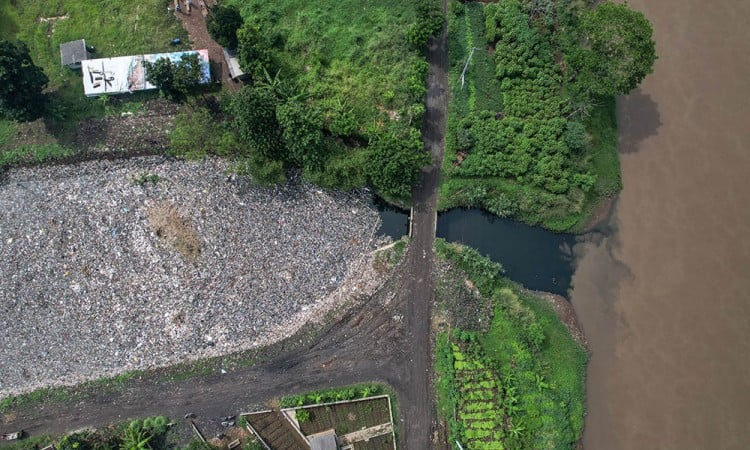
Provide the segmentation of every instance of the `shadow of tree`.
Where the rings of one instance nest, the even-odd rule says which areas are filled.
[[[629,154],[639,151],[641,142],[650,137],[655,135],[662,124],[658,107],[649,94],[644,93],[639,88],[628,95],[619,97],[617,103],[618,135],[618,148],[620,154]]]

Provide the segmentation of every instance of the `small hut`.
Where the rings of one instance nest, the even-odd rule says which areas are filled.
[[[81,69],[81,62],[90,58],[90,54],[87,49],[84,38],[76,41],[67,42],[60,45],[61,65],[69,67],[71,69]]]
[[[225,47],[221,50],[223,50],[223,54],[232,80],[237,81],[243,80],[249,78],[249,74],[244,73],[240,67],[239,60],[235,51],[229,49]]]

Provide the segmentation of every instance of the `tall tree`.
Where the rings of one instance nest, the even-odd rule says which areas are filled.
[[[174,100],[179,100],[183,99],[197,86],[205,80],[203,78],[202,61],[197,53],[183,54],[177,63],[173,63],[169,58],[159,58],[153,63],[145,60],[144,65],[146,72],[146,77],[147,81],[157,87],[163,95]]]
[[[250,74],[256,79],[264,79],[264,73],[274,74],[276,70],[271,51],[271,44],[266,35],[256,26],[247,22],[244,26],[237,31],[238,45],[238,55],[241,67],[245,72]]]
[[[281,127],[277,119],[276,110],[279,100],[271,89],[266,86],[256,87],[246,85],[235,95],[231,99],[227,112],[233,117],[234,127],[241,141],[250,145],[251,149],[268,158],[276,160],[285,160],[287,155],[281,132]]]
[[[599,95],[614,95],[625,94],[636,87],[648,73],[652,73],[656,57],[655,44],[652,38],[653,31],[650,23],[642,13],[633,10],[626,4],[617,4],[607,1],[584,13],[581,21],[582,39],[582,50],[574,57],[572,62],[578,69],[580,87]]]
[[[0,116],[16,120],[33,120],[39,117],[45,112],[46,98],[42,92],[49,80],[42,70],[33,63],[27,47],[22,41],[16,44],[3,39],[0,43]]]
[[[280,104],[276,107],[276,118],[282,130],[282,137],[288,151],[288,159],[294,164],[304,167],[311,167],[319,170],[323,165],[327,156],[324,151],[322,130],[323,124],[323,117],[320,111],[295,99],[290,99]]]
[[[394,124],[389,124],[387,130],[372,137],[369,144],[366,171],[372,185],[382,194],[400,199],[408,199],[411,193],[411,189],[418,179],[421,168],[430,163],[430,155],[425,151],[419,132],[411,127],[404,127]]]
[[[206,23],[207,29],[213,39],[222,46],[232,49],[236,49],[238,44],[237,31],[243,24],[243,20],[237,7],[231,6],[218,5],[210,8]]]

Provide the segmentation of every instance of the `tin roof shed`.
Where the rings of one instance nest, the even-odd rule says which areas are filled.
[[[85,60],[90,58],[90,54],[87,50],[84,38],[79,40],[67,42],[60,45],[61,63],[63,66],[67,66],[72,69],[77,69],[81,67],[81,61]]]

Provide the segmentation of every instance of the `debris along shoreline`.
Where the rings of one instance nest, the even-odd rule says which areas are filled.
[[[0,397],[19,394],[42,387],[73,384],[134,369],[150,368],[253,348],[288,337],[304,323],[347,300],[342,293],[360,292],[375,285],[368,255],[379,243],[373,235],[380,221],[367,193],[346,194],[326,192],[303,184],[266,188],[252,185],[246,177],[226,174],[231,163],[213,158],[201,162],[165,161],[159,156],[116,161],[91,161],[83,164],[11,170],[0,188],[0,362]]]

